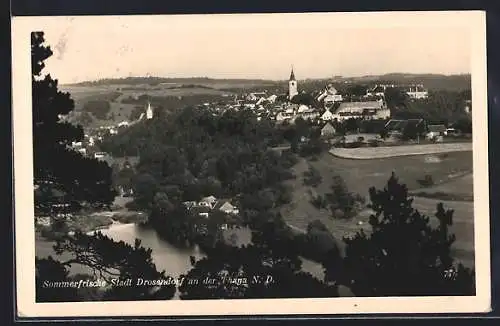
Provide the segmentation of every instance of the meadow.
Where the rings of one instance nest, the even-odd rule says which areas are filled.
[[[75,111],[71,114],[73,120],[92,128],[114,124],[124,121],[130,121],[138,117],[132,117],[132,113],[141,106],[145,112],[146,108],[144,101],[133,102],[128,100],[131,98],[136,98],[142,95],[146,95],[158,101],[168,98],[178,98],[180,103],[183,98],[187,98],[195,96],[212,96],[227,97],[235,95],[234,91],[224,89],[243,89],[246,87],[254,87],[255,83],[242,83],[236,84],[220,82],[221,83],[191,84],[180,84],[172,83],[156,85],[124,85],[116,84],[85,86],[62,85],[60,91],[69,92],[75,103]],[[96,118],[95,114],[90,113],[92,119],[92,123],[83,123],[77,118],[84,110],[85,105],[92,101],[99,102],[103,105],[109,102],[110,108],[105,118]]]
[[[468,177],[472,170],[472,152],[455,152],[438,155],[425,155],[388,158],[384,159],[362,160],[341,159],[325,152],[317,160],[307,161],[303,158],[293,168],[297,179],[287,182],[293,190],[291,203],[283,207],[282,213],[288,224],[298,229],[305,230],[311,221],[318,219],[328,227],[343,248],[342,238],[354,234],[361,229],[370,234],[370,228],[368,221],[371,211],[367,209],[351,219],[333,219],[329,210],[318,210],[310,203],[311,193],[322,194],[328,192],[334,175],[340,175],[345,181],[349,190],[366,197],[369,204],[368,189],[373,186],[379,189],[383,189],[393,171],[401,182],[405,183],[410,191],[415,190],[423,190],[418,180],[423,179],[424,175],[431,175],[436,185],[424,190],[430,192],[436,189],[450,193],[457,192],[473,195],[472,177]],[[412,206],[427,215],[433,217],[438,203],[442,202],[446,208],[454,210],[454,223],[450,231],[456,234],[457,240],[453,247],[455,257],[468,266],[474,266],[474,228],[473,201],[447,201],[428,198],[414,197]],[[307,187],[303,185],[303,172],[308,170],[309,164],[318,169],[322,177],[322,183],[316,188]],[[431,217],[431,223],[435,223],[437,219]]]

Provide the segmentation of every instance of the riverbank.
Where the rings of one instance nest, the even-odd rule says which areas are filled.
[[[121,210],[123,211],[111,211],[97,212],[89,214],[83,214],[74,216],[67,220],[64,233],[71,234],[78,232],[87,233],[87,234],[106,229],[113,225],[132,224],[140,224],[147,221],[147,215],[143,212]],[[39,239],[47,238],[46,239],[52,240],[58,236],[60,232],[54,231],[50,225],[46,225],[42,226],[40,225],[36,227],[36,237]]]
[[[377,159],[406,156],[424,155],[448,153],[453,152],[463,152],[472,151],[473,146],[471,142],[466,143],[450,143],[417,145],[392,146],[382,147],[384,146],[376,147],[344,148],[333,148],[328,152],[333,155],[340,158],[364,160],[371,159]]]

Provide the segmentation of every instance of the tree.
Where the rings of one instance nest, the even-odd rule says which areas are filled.
[[[45,66],[44,61],[52,55],[50,47],[44,45],[44,37],[43,32],[32,32],[31,37],[32,66],[33,132],[33,143],[34,183],[40,189],[57,190],[63,193],[65,202],[86,203],[98,207],[109,207],[116,195],[113,189],[111,175],[111,170],[106,163],[84,157],[79,153],[67,148],[73,142],[82,141],[84,137],[83,130],[80,126],[75,126],[67,122],[61,121],[60,117],[69,115],[74,108],[74,102],[68,93],[58,91],[58,82],[49,75],[42,76],[42,71]],[[35,214],[46,214],[55,199],[35,196]],[[74,209],[78,209],[78,205],[73,205]]]
[[[63,286],[55,288],[49,286],[53,282],[70,282],[71,280],[68,271],[63,264],[49,256],[49,258],[43,259],[36,258],[35,264],[36,268],[35,272],[36,276],[36,302],[64,302],[79,301],[79,297],[76,288],[67,286]]]
[[[406,107],[409,98],[407,94],[403,89],[395,87],[389,87],[385,89],[384,95],[385,101],[387,105],[387,107],[392,109],[395,108],[402,108]]]
[[[343,124],[344,125],[343,128],[346,132],[357,132],[359,128],[359,119],[354,118],[350,118],[346,120],[345,120]]]
[[[381,129],[379,133],[379,135],[381,138],[381,139],[385,140],[388,136],[389,132],[387,128],[385,128],[385,127]]]
[[[72,236],[68,235],[58,240],[54,246],[54,250],[58,256],[71,257],[65,260],[55,260],[50,256],[46,259],[37,259],[36,267],[37,279],[37,297],[42,301],[56,301],[60,302],[69,300],[76,301],[84,301],[88,298],[78,298],[77,294],[69,289],[64,289],[44,286],[45,280],[64,281],[71,281],[68,268],[74,265],[79,265],[89,270],[88,280],[96,278],[106,283],[100,288],[104,291],[102,299],[112,301],[123,300],[127,301],[146,300],[164,300],[172,298],[176,290],[171,278],[166,276],[164,272],[158,272],[151,256],[152,250],[142,247],[140,240],[136,240],[134,245],[127,244],[122,241],[118,243],[98,232],[93,236],[78,232]],[[138,284],[139,279],[146,280],[155,280],[165,282],[160,287],[148,284]],[[116,280],[125,281],[131,279],[130,286],[120,286],[115,284]]]
[[[290,101],[291,103],[301,105],[305,105],[315,107],[319,107],[317,100],[310,94],[308,93],[301,93],[294,96],[293,97]]]
[[[360,205],[364,203],[364,198],[357,194],[351,193],[348,188],[344,180],[339,176],[337,175],[333,177],[332,184],[330,188],[332,192],[325,194],[325,199],[327,200],[330,209],[334,218],[350,218],[354,216],[357,212]]]
[[[289,298],[334,297],[338,296],[337,288],[326,284],[301,270],[301,265],[296,244],[281,220],[271,218],[259,225],[252,237],[252,245],[237,247],[233,247],[220,242],[212,249],[207,251],[207,257],[197,261],[193,259],[193,268],[184,277],[184,281],[179,288],[181,299],[230,299],[247,298]],[[200,280],[191,282],[188,280]]]
[[[304,171],[304,185],[309,186],[316,187],[320,185],[322,181],[322,177],[318,170],[311,165],[310,164],[308,171]]]
[[[463,133],[468,134],[472,133],[472,119],[470,118],[460,118],[462,119],[458,119],[454,124],[453,122],[452,127]]]
[[[66,116],[74,109],[74,103],[69,94],[58,91],[57,80],[53,80],[50,75],[41,76],[44,66],[44,61],[52,55],[50,48],[44,45],[43,32],[35,32],[31,34],[32,66],[33,112],[33,132],[35,199],[35,214],[48,214],[55,219],[54,204],[62,205],[70,210],[80,209],[82,205],[89,204],[95,207],[109,207],[115,196],[111,180],[112,170],[106,163],[84,157],[68,147],[72,141],[83,141],[83,131],[81,127],[61,121],[60,116]],[[64,262],[50,258],[36,260],[36,269],[37,299],[41,301],[72,301],[81,299],[80,295],[71,290],[45,286],[44,282],[51,280],[60,282],[71,281],[68,268],[73,264],[82,265],[111,283],[112,278],[129,278],[160,279],[164,277],[163,273],[159,273],[152,262],[151,251],[141,247],[138,241],[133,247],[122,242],[118,243],[100,234],[94,236],[77,233],[73,237],[64,233],[57,241],[54,248],[58,256],[69,253],[70,258]],[[176,287],[163,286],[158,289],[147,286],[113,287],[106,290],[106,299],[114,300],[169,299]],[[56,219],[54,224],[64,230],[64,219]]]
[[[383,190],[370,189],[371,209],[375,212],[370,217],[371,235],[367,235],[362,229],[353,238],[344,238],[346,254],[343,264],[345,268],[341,282],[349,286],[356,296],[413,296],[444,295],[475,295],[474,271],[455,263],[451,255],[451,247],[456,238],[447,231],[452,224],[453,210],[446,210],[442,204],[438,204],[435,216],[439,223],[435,229],[431,226],[429,217],[422,214],[412,207],[412,199],[408,197],[408,189],[404,184],[400,184],[393,173]]]

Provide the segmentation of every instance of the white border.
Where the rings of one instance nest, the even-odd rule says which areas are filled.
[[[468,28],[471,34],[471,58],[473,113],[474,218],[475,240],[476,296],[469,297],[357,298],[232,300],[212,300],[184,301],[180,300],[139,302],[35,303],[35,265],[33,187],[33,171],[32,158],[30,33],[40,29],[38,24],[44,20],[65,19],[69,17],[14,17],[12,23],[13,63],[13,119],[15,202],[17,308],[19,317],[95,317],[130,316],[248,315],[382,313],[458,313],[490,311],[490,249],[488,160],[486,50],[486,30],[485,13],[480,11],[456,12],[404,12],[312,14],[273,14],[277,24],[287,22],[300,16],[303,22],[305,18],[317,20],[326,14],[328,26],[334,24],[340,28],[365,28],[382,27],[386,28],[420,26],[452,27],[456,26]],[[88,16],[73,19],[89,19],[89,25],[104,23],[108,17]],[[190,24],[196,23],[197,15],[184,16],[173,16],[176,20]],[[213,15],[214,23],[222,19],[240,20],[242,15]],[[146,22],[150,16],[134,16]],[[253,15],[252,19],[258,19],[268,15]]]

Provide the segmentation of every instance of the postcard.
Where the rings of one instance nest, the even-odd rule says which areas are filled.
[[[14,143],[16,292],[19,317],[53,317],[301,315],[486,312],[490,310],[490,274],[485,13],[478,11],[407,12],[31,17],[13,17],[13,135]]]

